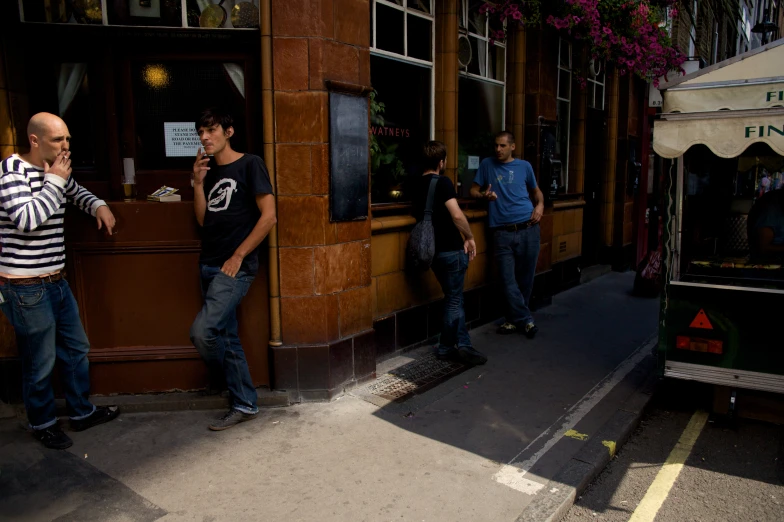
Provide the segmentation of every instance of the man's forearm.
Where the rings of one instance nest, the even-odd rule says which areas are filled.
[[[538,207],[538,206],[542,206],[542,208],[544,204],[544,200],[542,190],[537,187],[533,192],[532,197],[534,205]]]
[[[196,217],[198,222],[200,226],[203,226],[204,219],[206,211],[207,204],[206,199],[204,192],[203,184],[194,184],[194,208]]]
[[[457,228],[463,235],[465,239],[473,239],[473,235],[471,231],[470,226],[464,214],[461,212],[459,216],[453,216],[453,221]]]
[[[248,236],[240,245],[234,253],[234,254],[244,258],[261,244],[268,234],[271,229],[276,223],[276,218],[262,216],[252,230]]]
[[[470,190],[470,195],[474,198],[475,198],[479,199],[484,197],[481,192],[480,188],[472,186]]]

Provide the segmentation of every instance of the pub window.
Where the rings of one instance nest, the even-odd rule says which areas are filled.
[[[471,185],[481,160],[491,156],[494,149],[494,135],[504,129],[505,101],[506,50],[504,41],[495,41],[492,37],[501,27],[495,25],[495,19],[491,20],[479,11],[484,2],[480,0],[463,0],[461,4],[459,51],[460,74],[458,92],[458,153],[457,176],[458,192],[460,196],[468,197]]]
[[[103,25],[166,27],[184,28],[188,27],[218,29],[253,29],[259,27],[260,21],[259,0],[19,0],[20,15],[23,22],[59,23]]]
[[[586,80],[588,103],[588,107],[593,109],[604,110],[605,102],[604,98],[605,86],[605,73],[603,69],[602,64],[599,60],[591,60],[588,70],[588,76]]]
[[[371,12],[371,80],[373,88],[371,106],[371,200],[374,204],[410,201],[410,192],[407,188],[409,175],[418,171],[417,161],[421,144],[432,137],[433,105],[433,83],[434,29],[433,6],[431,0],[374,0]]]
[[[563,187],[568,187],[570,122],[570,108],[572,92],[572,47],[571,43],[559,37],[558,72],[556,118],[556,138],[555,153],[561,162],[564,175]]]
[[[209,98],[233,115],[235,134],[232,138],[232,146],[239,151],[248,151],[246,127],[245,76],[244,64],[203,59],[199,61],[131,61],[132,95],[134,108],[133,119],[133,144],[135,148],[135,167],[140,170],[187,170],[191,167],[199,145],[194,123],[199,111],[205,103],[204,93],[209,93]]]
[[[158,31],[152,36],[149,31],[132,28],[122,31],[90,31],[57,24],[46,29],[54,40],[68,38],[69,46],[42,63],[37,46],[23,47],[16,67],[29,99],[29,114],[44,111],[60,115],[69,127],[75,179],[102,198],[116,201],[123,196],[122,178],[132,171],[135,175],[138,197],[142,199],[164,185],[177,188],[185,201],[193,196],[189,175],[199,143],[194,124],[201,110],[209,106],[221,107],[233,114],[235,134],[231,142],[237,151],[259,154],[258,140],[254,138],[260,125],[259,79],[258,68],[250,65],[258,62],[258,31]],[[9,28],[8,42],[30,29],[28,24]],[[192,56],[186,51],[195,45],[210,49]]]
[[[85,56],[73,56],[70,60],[61,62],[54,60],[37,64],[35,81],[25,82],[25,90],[28,95],[29,105],[29,113],[47,112],[59,115],[65,122],[71,134],[72,165],[75,179],[82,183],[99,182],[108,183],[108,165],[107,152],[100,142],[105,119],[104,86],[100,62]],[[25,135],[19,137],[20,146],[27,147],[27,139]],[[106,196],[106,191],[96,190]]]

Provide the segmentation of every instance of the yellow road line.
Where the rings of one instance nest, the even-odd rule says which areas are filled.
[[[681,471],[685,462],[697,440],[708,419],[708,413],[701,411],[696,411],[673,449],[640,503],[637,507],[628,522],[653,522]]]

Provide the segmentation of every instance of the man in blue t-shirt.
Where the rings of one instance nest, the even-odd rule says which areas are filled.
[[[511,132],[505,131],[495,135],[495,158],[486,158],[480,165],[471,189],[471,196],[488,201],[489,227],[493,234],[494,249],[507,302],[506,321],[499,329],[500,334],[510,334],[521,330],[531,339],[539,332],[529,308],[529,304],[540,246],[540,233],[539,222],[544,211],[543,195],[537,184],[531,164],[526,161],[514,158],[515,138]]]

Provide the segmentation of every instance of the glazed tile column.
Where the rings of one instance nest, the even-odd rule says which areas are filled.
[[[21,97],[11,90],[18,87],[11,84],[11,78],[6,78],[6,65],[4,61],[4,42],[0,39],[0,159],[4,159],[16,152],[20,152],[17,141],[26,141],[25,132],[17,132],[20,123],[14,120],[21,120],[22,116],[13,110],[13,100]],[[17,356],[15,337],[12,327],[3,314],[0,314],[0,358],[13,357]]]
[[[445,143],[448,149],[446,175],[456,184],[458,149],[457,130],[458,92],[458,11],[460,7],[460,0],[436,0],[436,48],[435,71],[435,138]]]
[[[509,31],[507,44],[506,121],[506,127],[515,135],[517,142],[521,144],[525,143],[524,135],[525,121],[525,102],[526,84],[525,80],[526,62],[526,33],[525,26],[517,25],[514,29]],[[521,145],[516,148],[514,156],[519,158],[523,157],[524,147]]]
[[[588,90],[579,88],[576,82],[573,82],[574,103],[570,142],[569,188],[570,192],[580,193],[584,192],[584,184],[586,164],[585,160],[586,152],[585,148],[588,102]],[[586,45],[580,49],[579,59],[584,71],[588,63],[589,54]]]
[[[614,225],[616,181],[616,170],[618,130],[619,90],[620,79],[617,69],[613,69],[607,76],[607,100],[606,145],[604,161],[605,173],[603,181],[602,202],[600,217],[603,233],[603,244],[611,248],[614,244]]]
[[[333,81],[360,89],[369,86],[369,0],[271,0],[272,90],[274,116],[271,145],[274,149],[278,212],[277,251],[280,281],[280,346],[271,346],[271,367],[273,388],[288,391],[292,400],[328,400],[348,385],[373,376],[375,371],[375,349],[372,326],[372,298],[370,286],[370,220],[334,223],[330,221],[329,104],[329,88]]]

